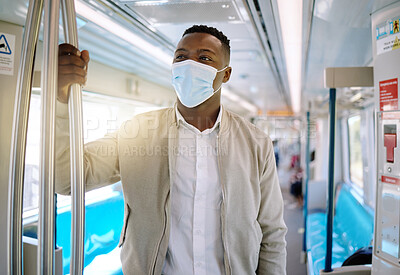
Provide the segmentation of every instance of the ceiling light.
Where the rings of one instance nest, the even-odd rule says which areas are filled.
[[[300,112],[301,104],[301,81],[302,47],[302,22],[303,0],[298,0],[294,1],[288,0],[277,0],[278,5],[279,15],[284,49],[286,60],[286,65],[288,77],[291,99],[292,108],[294,113]]]
[[[222,4],[222,8],[226,9],[230,7],[229,4]]]
[[[162,51],[160,48],[153,45],[142,38],[128,29],[113,21],[107,16],[101,12],[94,9],[85,3],[75,0],[76,13],[80,16],[95,24],[104,29],[135,46],[143,51],[156,58],[163,63],[170,66],[172,62],[172,56]]]
[[[228,16],[229,21],[230,20],[233,20],[237,18],[234,16]]]
[[[151,1],[147,0],[145,1],[135,1],[133,4],[137,6],[142,6],[159,5],[168,4],[169,1],[167,0],[155,0]],[[122,1],[125,2],[131,2],[129,1]]]
[[[358,93],[354,95],[350,98],[350,102],[354,103],[355,102],[361,99],[362,98],[362,94],[363,93],[359,92]]]

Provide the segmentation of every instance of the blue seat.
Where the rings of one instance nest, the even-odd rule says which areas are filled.
[[[100,198],[97,198],[90,201],[86,201],[86,211],[85,216],[86,220],[85,227],[84,254],[84,274],[105,274],[105,269],[107,274],[117,275],[122,274],[121,264],[119,258],[119,250],[118,246],[120,234],[123,224],[124,199],[121,192],[114,191]],[[57,208],[56,234],[57,246],[63,248],[63,274],[70,274],[70,249],[71,227],[71,211],[70,206]],[[33,224],[24,227],[24,235],[33,238],[37,238],[37,225]]]
[[[124,202],[122,193],[115,191],[107,195],[107,198],[99,198],[98,200],[86,202],[85,225],[84,263],[85,269],[94,261],[96,257],[105,256],[109,255],[109,261],[118,261],[119,257],[115,258],[113,252],[117,248],[123,224],[123,220]],[[59,208],[57,212],[56,233],[57,241],[57,245],[63,248],[63,264],[64,274],[69,274],[70,270],[70,246],[71,224],[71,217],[70,206],[62,208]],[[121,269],[120,265],[108,265],[115,266],[115,271],[108,274],[118,274]],[[92,265],[90,269],[92,274],[96,273]],[[102,274],[100,268],[96,274]],[[107,262],[108,260],[103,260]]]
[[[360,203],[351,187],[346,184],[340,184],[337,189],[336,196],[336,200],[334,216],[333,238],[332,247],[332,267],[340,267],[347,258],[360,248],[370,245],[373,237],[373,213],[366,208]],[[308,261],[308,273],[314,275],[319,274],[319,271],[325,267],[326,241],[326,213],[318,212],[307,215],[307,234],[306,238]]]

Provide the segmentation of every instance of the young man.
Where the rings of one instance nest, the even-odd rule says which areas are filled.
[[[229,80],[232,70],[229,66],[230,46],[227,37],[214,28],[195,25],[185,31],[176,49],[172,66],[172,82],[178,97],[175,107],[139,115],[128,121],[116,132],[85,146],[86,190],[122,181],[125,204],[125,218],[120,240],[122,265],[124,274],[280,274],[286,274],[286,248],[285,235],[287,230],[283,220],[283,202],[276,171],[273,146],[271,140],[251,123],[224,109],[220,103],[221,85]],[[60,61],[59,102],[67,102],[68,86],[75,82],[84,84],[89,57],[86,51],[81,52],[69,45],[63,44],[60,48]],[[58,105],[57,128],[57,192],[69,193],[70,188],[68,166],[69,159],[68,116],[66,104]]]

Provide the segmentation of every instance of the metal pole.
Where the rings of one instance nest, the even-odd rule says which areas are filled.
[[[8,235],[7,240],[8,244],[7,255],[8,261],[7,274],[13,274],[18,275],[22,274],[23,265],[22,254],[22,222],[23,200],[24,175],[27,129],[28,125],[29,107],[32,84],[33,69],[34,59],[40,24],[41,16],[43,8],[43,0],[34,1],[30,0],[29,7],[26,19],[23,42],[22,55],[19,68],[16,94],[15,99],[13,125],[12,140],[10,158],[10,162],[8,204]]]
[[[306,167],[305,176],[306,174],[305,181],[304,201],[303,208],[304,224],[303,245],[303,252],[306,252],[307,250],[306,242],[307,226],[308,204],[308,187],[310,175],[310,171],[309,167],[310,161],[310,113],[308,110],[306,114],[307,126],[306,144],[305,155],[305,163]]]
[[[334,214],[333,216],[334,208],[334,165],[335,143],[336,114],[336,89],[331,87],[330,91],[329,112],[330,116],[329,133],[329,152],[328,175],[328,189],[327,212],[327,230],[326,228],[327,236],[327,242],[325,261],[325,272],[332,272],[332,242],[333,226]]]
[[[81,85],[77,84],[72,84],[69,97],[70,139],[71,179],[71,231],[72,229],[71,241],[70,274],[75,275],[82,274],[84,266],[84,238],[85,216],[85,191],[83,154],[83,127],[82,123],[83,119],[82,108]],[[62,10],[65,41],[78,48],[78,36],[76,22],[75,6],[73,0],[62,0]]]
[[[54,182],[55,170],[54,168],[55,154],[54,146],[55,142],[55,112],[56,96],[58,87],[57,83],[58,71],[58,41],[59,15],[60,9],[59,4],[59,0],[44,0],[44,31],[43,54],[43,60],[41,86],[42,86],[41,106],[42,110],[41,115],[41,135],[40,170],[39,174],[40,190],[39,197],[40,201],[39,208],[38,237],[38,274],[54,274],[54,249],[55,245],[54,234]]]

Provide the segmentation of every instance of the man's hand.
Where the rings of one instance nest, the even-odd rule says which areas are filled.
[[[63,103],[67,103],[69,95],[69,89],[72,84],[77,83],[83,85],[86,83],[88,63],[90,59],[89,56],[89,52],[85,50],[81,52],[73,46],[67,43],[59,45],[58,62],[58,95],[57,99]]]

